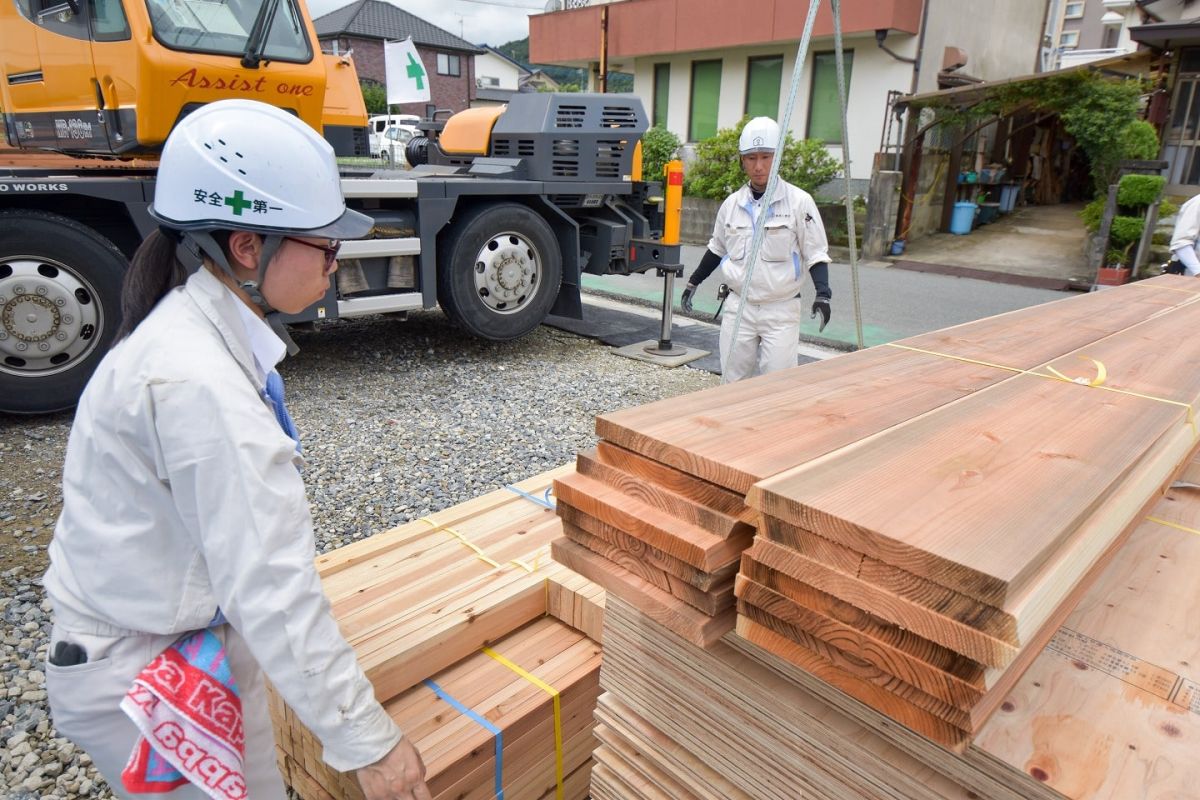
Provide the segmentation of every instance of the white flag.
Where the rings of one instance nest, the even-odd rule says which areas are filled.
[[[388,104],[396,104],[429,101],[431,97],[428,74],[412,41],[410,37],[402,41],[389,41],[384,44],[386,93]]]

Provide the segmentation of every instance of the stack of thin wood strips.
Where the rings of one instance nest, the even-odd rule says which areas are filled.
[[[549,559],[549,541],[561,535],[561,525],[545,495],[553,479],[572,470],[567,466],[500,490],[323,555],[316,560],[334,615],[388,712],[420,751],[428,770],[428,782],[435,798],[587,798],[593,745],[593,712],[598,691],[603,590]],[[322,762],[320,744],[281,698],[271,695],[279,764],[287,781],[304,800],[362,797],[354,775],[335,773]]]
[[[598,448],[579,455],[577,473],[555,481],[565,537],[554,544],[554,556],[695,644],[710,645],[734,626],[732,585],[742,551],[749,547],[759,515],[745,500],[753,485],[857,446],[870,453],[872,438],[980,394],[976,407],[1004,406],[998,413],[1006,421],[1026,399],[1006,384],[1017,383],[1051,407],[1062,397],[1071,399],[1054,423],[1028,430],[1033,437],[1067,417],[1119,397],[1124,414],[1156,403],[1105,391],[1085,391],[1070,381],[1023,375],[1023,371],[1058,369],[1065,375],[1093,374],[1091,362],[1077,363],[1072,354],[1106,341],[1105,356],[1111,358],[1109,346],[1125,337],[1162,336],[1160,351],[1170,352],[1188,325],[1183,310],[1200,289],[1183,278],[1165,276],[1112,291],[1100,292],[1023,310],[737,383],[597,417]],[[1110,365],[1109,385],[1141,386],[1144,382],[1125,360]],[[1162,402],[1156,410],[1160,422],[1185,409]],[[1013,651],[1008,642],[990,643],[1000,661]],[[902,504],[912,510],[923,507],[923,498],[905,495]],[[799,527],[780,514],[777,523]],[[1116,410],[1107,419],[1122,420]]]

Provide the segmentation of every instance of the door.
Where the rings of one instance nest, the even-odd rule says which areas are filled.
[[[108,139],[102,119],[99,115],[91,46],[88,0],[32,0],[36,36],[46,90],[47,110],[31,119],[39,145],[70,151],[108,151]]]

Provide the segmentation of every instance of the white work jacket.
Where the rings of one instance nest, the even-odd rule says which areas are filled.
[[[324,760],[339,772],[357,769],[383,758],[400,739],[400,731],[375,699],[374,692],[332,616],[314,565],[315,543],[294,441],[284,433],[263,396],[264,387],[238,307],[242,301],[204,268],[166,296],[132,334],[105,356],[83,394],[69,440],[63,476],[64,505],[49,551],[51,565],[44,582],[59,629],[98,635],[178,634],[207,627],[218,609],[244,638],[259,665],[286,702],[324,745]]]
[[[746,298],[750,303],[770,303],[797,297],[803,287],[806,271],[815,264],[829,261],[827,237],[812,195],[780,179],[768,212],[763,239]],[[723,202],[718,212],[708,249],[722,258],[721,267],[722,279],[735,294],[742,294],[756,217],[761,211],[761,201],[755,201],[747,183]]]
[[[1183,262],[1187,275],[1195,276],[1200,273],[1200,195],[1196,195],[1183,204],[1178,213],[1169,248],[1173,256]]]

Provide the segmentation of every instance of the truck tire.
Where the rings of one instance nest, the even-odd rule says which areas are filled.
[[[530,332],[542,322],[555,302],[561,283],[562,267],[560,249],[553,230],[543,218],[525,206],[514,204],[483,205],[467,212],[442,236],[438,264],[438,297],[440,305],[455,323],[474,335],[493,341],[511,340]]]
[[[0,212],[0,411],[15,413],[45,413],[73,407],[96,366],[107,350],[120,322],[120,290],[128,261],[119,249],[110,241],[92,229],[63,216],[38,211]]]

